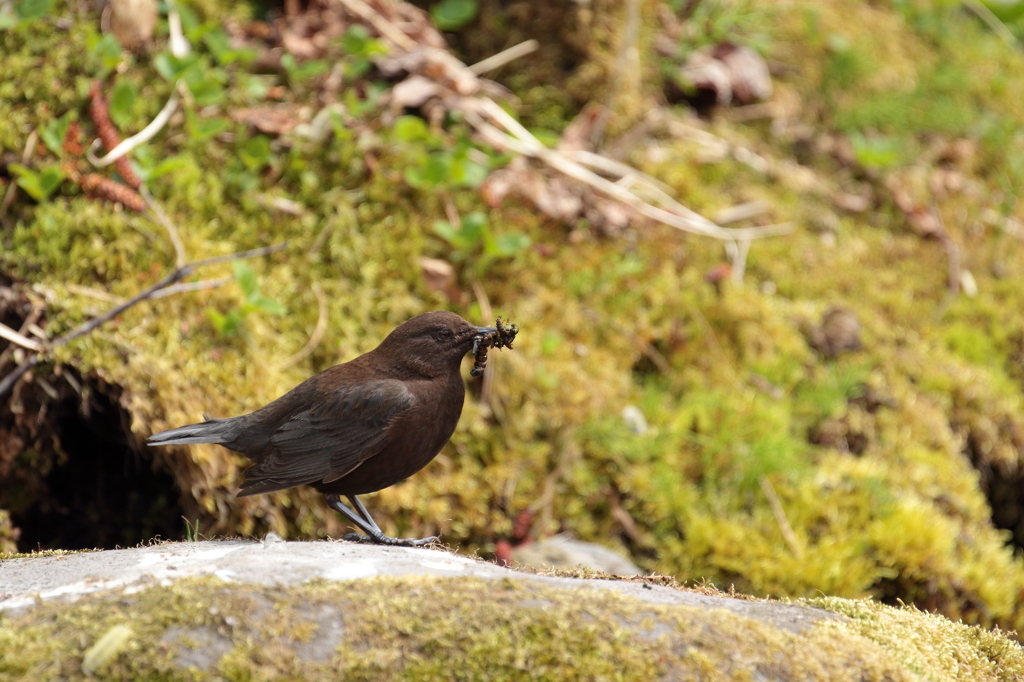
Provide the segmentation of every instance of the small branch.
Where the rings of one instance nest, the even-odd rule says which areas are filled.
[[[39,362],[41,356],[37,354],[30,357],[0,381],[0,397],[4,396],[14,385],[21,377]]]
[[[179,98],[178,91],[179,83],[176,83],[168,101],[152,122],[137,134],[124,140],[108,151],[104,157],[97,160],[91,152],[96,146],[95,141],[87,154],[88,159],[96,168],[102,168],[116,162],[122,157],[152,139],[167,123],[176,110]],[[169,5],[168,23],[169,25],[171,53],[180,59],[186,56],[192,48],[184,34],[179,14],[172,1]]]
[[[19,334],[24,335],[30,328],[35,327],[36,323],[42,315],[42,309],[36,305],[34,303],[29,313],[18,332]],[[9,344],[0,355],[0,367],[4,366],[10,356],[12,356],[16,347],[14,344]]]
[[[162,207],[145,187],[141,187],[140,193],[160,223],[164,226],[168,233],[174,247],[176,255],[176,266],[180,268],[186,264],[187,260],[184,246],[179,233],[175,226],[169,219]]]
[[[179,59],[184,57],[190,52],[191,47],[187,39],[184,34],[179,12],[172,1],[169,5],[168,19],[170,38],[170,46],[172,54]]]
[[[502,66],[537,50],[539,46],[539,42],[534,39],[530,39],[507,49],[468,67],[471,72],[476,75],[480,75],[501,67]]]
[[[668,210],[651,205],[627,189],[583,167],[558,151],[547,148],[517,121],[494,102],[488,99],[463,100],[463,111],[479,132],[494,143],[540,160],[561,173],[586,184],[598,191],[631,207],[644,216],[684,231],[727,241],[733,241],[779,235],[791,232],[793,228],[790,224],[784,224],[755,227],[728,229],[719,226],[673,200],[670,204],[673,210]],[[503,132],[480,119],[485,114],[510,132]]]
[[[162,289],[153,294],[150,298],[154,300],[181,293],[212,289],[220,287],[232,281],[233,277],[227,276],[219,278],[186,283],[180,283],[169,286]]]
[[[745,272],[746,262],[752,240],[748,239],[741,239],[734,243],[729,245],[736,247],[732,249],[726,248],[730,253],[732,264],[732,271],[731,278],[734,284],[742,284],[743,279]]]
[[[123,303],[125,299],[122,297],[114,295],[104,291],[74,284],[68,284],[64,286],[69,292],[80,295],[85,296],[106,302],[118,305]]]
[[[141,131],[135,135],[124,140],[102,158],[96,159],[90,151],[87,157],[96,168],[102,168],[115,162],[122,157],[153,138],[167,123],[176,110],[179,97],[176,89],[155,119]]]
[[[0,337],[10,342],[33,351],[39,352],[43,349],[43,345],[37,341],[27,337],[4,324],[0,323]]]
[[[389,20],[381,15],[370,6],[362,0],[337,0],[344,6],[373,26],[381,36],[403,51],[410,52],[420,47],[418,43],[402,31]]]
[[[318,320],[314,329],[306,345],[297,353],[278,366],[278,369],[285,369],[299,363],[312,353],[319,344],[327,330],[328,316],[329,312],[328,301],[318,281],[313,284],[313,290],[317,298],[319,307]]]
[[[1016,47],[1016,38],[1004,23],[987,7],[977,0],[962,0],[964,5],[973,12],[997,35],[1008,45],[1011,47]]]
[[[80,325],[71,331],[47,344],[36,354],[32,356],[4,378],[0,383],[0,398],[4,395],[23,374],[40,361],[42,352],[64,345],[92,331],[142,301],[153,298],[156,293],[174,284],[190,274],[197,268],[229,261],[252,258],[270,254],[282,250],[288,245],[285,243],[204,259],[190,263],[178,268],[153,285],[133,297]]]
[[[793,553],[798,559],[803,557],[804,551],[786,516],[785,511],[771,483],[765,475],[760,478],[760,486],[765,494],[779,527],[785,541]]]

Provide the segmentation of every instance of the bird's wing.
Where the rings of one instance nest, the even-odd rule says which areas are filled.
[[[411,408],[416,400],[403,383],[395,380],[377,380],[349,385],[326,394],[320,402],[307,410],[294,414],[271,435],[270,442],[276,452],[266,460],[246,471],[246,480],[242,487],[242,493],[266,492],[314,482],[329,482],[342,477],[368,458],[381,451],[388,436],[388,426],[397,417]]]

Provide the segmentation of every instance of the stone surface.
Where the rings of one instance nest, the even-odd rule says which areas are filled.
[[[658,585],[658,578],[609,579],[556,577],[520,572],[439,550],[384,547],[338,542],[286,542],[273,536],[262,542],[233,540],[155,545],[125,550],[50,554],[0,560],[0,680],[174,679],[431,680],[615,680],[642,682],[657,679],[750,680],[874,680],[995,681],[1024,679],[1024,651],[1003,633],[985,631],[911,609],[895,609],[866,601],[821,598],[827,610]]]
[[[628,576],[643,575],[643,571],[629,560],[606,547],[561,536],[556,536],[539,541],[521,545],[512,549],[511,557],[513,561],[521,565],[541,569],[548,568],[562,570],[568,570],[581,567],[618,576]]]
[[[640,583],[541,576],[517,571],[446,552],[419,548],[384,547],[343,542],[287,542],[271,539],[262,542],[242,541],[211,541],[157,545],[131,549],[14,559],[0,561],[0,611],[25,609],[39,603],[61,598],[73,599],[91,593],[117,589],[129,595],[153,584],[167,584],[181,578],[212,575],[226,581],[272,585],[293,585],[319,578],[334,581],[349,581],[384,576],[428,576],[497,579],[511,578],[569,589],[585,586],[601,590],[613,590],[651,604],[683,604],[727,611],[796,632],[820,620],[839,618],[822,610],[765,602],[719,597]]]

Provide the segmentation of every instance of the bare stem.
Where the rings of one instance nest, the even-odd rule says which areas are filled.
[[[90,332],[121,314],[135,305],[145,300],[154,298],[157,293],[171,286],[190,274],[197,268],[224,262],[263,256],[282,250],[287,246],[286,242],[278,244],[226,255],[212,257],[189,263],[177,268],[158,282],[122,303],[80,325],[66,334],[43,346],[38,353],[33,355],[0,381],[0,397],[6,394],[18,379],[33,366],[38,363],[43,352],[66,344]]]

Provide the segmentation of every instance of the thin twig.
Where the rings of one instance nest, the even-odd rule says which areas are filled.
[[[3,218],[6,214],[17,193],[17,182],[12,178],[0,208],[0,218]],[[38,140],[38,130],[34,128],[29,135],[21,159],[22,165],[27,165],[31,159],[33,151]]]
[[[533,52],[538,49],[539,45],[538,41],[534,39],[530,39],[489,57],[468,67],[471,72],[476,75],[480,75],[501,67],[508,63]]]
[[[362,0],[338,0],[343,5],[373,26],[381,36],[392,43],[403,51],[410,52],[420,47],[418,43],[402,31],[389,20],[381,15]]]
[[[0,337],[10,342],[30,350],[38,352],[43,349],[43,345],[37,341],[27,337],[4,324],[0,323]]]
[[[182,293],[218,288],[232,281],[234,278],[229,275],[224,277],[185,283],[178,283],[164,288],[153,294],[150,298],[155,300],[161,298]]]
[[[13,370],[0,381],[0,397],[3,397],[14,385],[20,378],[40,361],[40,355],[36,354],[31,356],[20,365]]]
[[[581,166],[556,150],[549,149],[541,143],[523,126],[494,102],[483,97],[472,100],[463,100],[463,111],[481,134],[496,144],[538,159],[560,172],[628,205],[644,216],[684,231],[731,242],[784,234],[792,231],[793,227],[787,223],[767,226],[727,229],[719,226],[693,211],[673,201],[672,211],[651,205],[627,189]],[[490,117],[510,132],[503,132],[481,120],[483,115]]]
[[[165,126],[176,111],[179,99],[178,90],[179,86],[184,87],[180,81],[175,83],[170,97],[165,105],[152,122],[137,134],[124,140],[100,159],[96,159],[92,152],[97,147],[98,141],[94,141],[87,154],[88,159],[96,168],[102,168],[115,162],[119,159],[150,140]],[[172,1],[169,6],[168,21],[170,36],[170,47],[173,54],[179,59],[185,57],[190,51],[191,47],[184,34],[179,14]]]
[[[1016,47],[1016,38],[1004,23],[987,7],[977,0],[962,0],[964,5],[971,10],[981,18],[983,22],[987,24],[992,31],[1011,47]]]
[[[179,233],[176,227],[170,220],[161,206],[144,185],[140,190],[141,195],[157,218],[167,231],[174,247],[176,255],[176,266],[180,268],[187,263],[187,259],[185,249]]]
[[[179,281],[190,274],[196,268],[225,262],[256,257],[276,252],[286,247],[287,242],[280,244],[222,256],[213,257],[187,264],[177,269],[155,284],[120,305],[116,306],[105,313],[86,322],[67,334],[53,341],[51,347],[63,345],[89,332],[120,314],[129,308],[144,300],[151,298],[154,293]]]
[[[298,352],[279,365],[277,369],[286,369],[302,361],[316,349],[326,332],[328,321],[329,308],[327,299],[319,282],[314,282],[312,287],[318,301],[319,310],[317,323],[306,345]]]
[[[745,272],[746,262],[751,243],[751,239],[740,239],[733,243],[727,246],[727,251],[731,251],[732,269],[731,280],[736,284],[742,284],[743,279]],[[735,247],[733,250],[728,247]]]
[[[768,501],[784,539],[790,549],[797,558],[802,558],[804,554],[804,550],[797,537],[787,517],[784,509],[769,479],[765,476],[760,476],[760,485]]]
[[[178,102],[178,94],[175,89],[166,104],[153,121],[137,134],[125,139],[103,157],[98,159],[91,153],[98,145],[98,140],[94,141],[86,157],[96,168],[102,168],[113,163],[123,156],[152,139],[167,123],[176,110]]]
[[[119,305],[123,303],[125,298],[111,294],[105,291],[73,284],[66,284],[65,288],[71,293],[89,297],[109,303]]]
[[[25,335],[29,328],[34,326],[41,316],[43,311],[41,307],[33,304],[29,313],[18,331],[19,334]],[[14,344],[9,344],[0,355],[0,369],[4,366],[8,359],[13,354],[16,347]]]
[[[168,21],[170,37],[170,46],[172,53],[176,57],[180,59],[188,55],[191,49],[189,42],[184,34],[179,12],[177,10],[173,2],[169,3]]]
[[[190,274],[197,268],[229,261],[251,258],[270,254],[281,250],[288,246],[286,242],[278,244],[226,255],[212,257],[189,263],[176,269],[158,282],[123,303],[112,308],[106,312],[87,321],[66,334],[45,345],[43,350],[52,349],[66,344],[92,331],[142,301],[152,298],[155,293],[174,284]],[[41,352],[32,356],[0,381],[0,398],[4,395],[24,373],[40,361]]]

